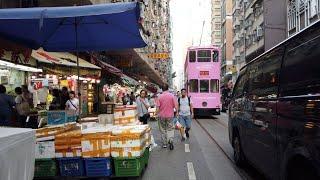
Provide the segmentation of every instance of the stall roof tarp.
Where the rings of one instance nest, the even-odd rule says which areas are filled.
[[[60,65],[62,66],[77,67],[77,57],[74,55],[70,53],[56,52],[47,52],[41,49],[37,50],[33,50],[32,53],[32,57],[39,61],[40,62],[44,63]],[[79,67],[83,68],[96,69],[101,69],[101,68],[84,60],[80,58],[79,59]]]
[[[0,160],[1,164],[0,173],[0,180],[16,180],[20,179],[27,180],[32,180],[34,175],[35,148],[36,140],[35,131],[31,129],[15,128],[4,128],[0,127]]]
[[[5,9],[0,9],[0,36],[22,44],[33,49],[37,49],[42,47],[47,51],[56,52],[79,51],[95,51],[114,50],[130,48],[138,48],[146,46],[141,36],[139,29],[140,8],[138,3],[134,2],[128,3],[114,3],[94,5],[84,6],[62,7],[21,8]]]

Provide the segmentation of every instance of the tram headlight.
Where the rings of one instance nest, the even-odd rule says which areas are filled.
[[[207,102],[203,102],[202,105],[203,107],[207,107]]]

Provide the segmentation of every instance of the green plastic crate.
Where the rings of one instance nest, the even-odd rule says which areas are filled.
[[[118,177],[136,177],[140,176],[143,170],[147,164],[148,163],[149,155],[149,150],[147,147],[143,155],[139,157],[129,158],[114,158],[114,162],[115,176]]]
[[[57,174],[58,169],[57,168],[57,164],[55,160],[56,159],[47,158],[49,159],[37,159],[35,160],[35,164],[34,177],[49,177],[56,176]]]

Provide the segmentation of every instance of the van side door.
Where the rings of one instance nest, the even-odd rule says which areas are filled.
[[[246,136],[248,137],[247,146],[250,146],[248,158],[263,172],[272,179],[275,179],[277,175],[277,163],[278,163],[276,150],[277,148],[276,138],[277,126],[277,105],[278,99],[279,77],[281,64],[284,52],[284,47],[279,47],[257,59],[248,66],[249,82],[249,90],[247,95],[252,109],[252,119],[249,121],[250,125],[248,126]]]

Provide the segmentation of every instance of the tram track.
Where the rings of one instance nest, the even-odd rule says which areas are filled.
[[[195,120],[200,127],[208,136],[211,141],[218,147],[219,151],[223,153],[223,155],[227,158],[229,162],[239,175],[242,179],[249,180],[253,180],[245,171],[237,167],[234,161],[222,147],[218,142],[213,136],[213,135],[209,133],[207,129],[200,123],[198,119],[195,119]],[[214,121],[221,125],[227,128],[227,126],[221,122],[219,121]],[[215,118],[211,117],[210,117],[211,119],[216,120]]]

